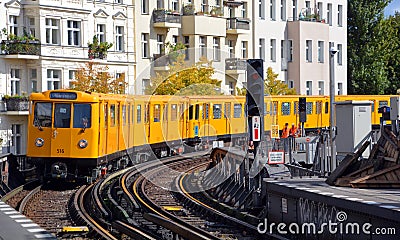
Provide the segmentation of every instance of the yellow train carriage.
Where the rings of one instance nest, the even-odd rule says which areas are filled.
[[[76,172],[78,162],[72,159],[88,159],[83,165],[96,163],[99,155],[99,149],[98,145],[99,141],[99,109],[99,95],[65,90],[58,91],[49,91],[42,93],[33,93],[30,98],[32,102],[32,107],[33,111],[29,116],[29,123],[27,151],[27,156],[31,158],[40,165],[44,165],[50,171],[63,169],[69,164],[73,170],[72,175]],[[59,175],[66,174],[62,170]],[[55,158],[59,163],[52,162]],[[56,176],[59,173],[55,172]],[[50,161],[52,163],[49,167]]]

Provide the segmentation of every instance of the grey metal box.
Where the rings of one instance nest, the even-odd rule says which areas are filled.
[[[400,105],[399,107],[400,101],[400,97],[391,97],[390,100],[390,120],[400,120],[399,115],[400,115],[399,110],[400,112]]]
[[[338,155],[345,155],[349,153],[353,152],[359,148],[360,142],[366,139],[369,135],[372,129],[371,122],[371,101],[346,101],[344,102],[336,102],[336,124],[337,128],[336,147]],[[364,151],[363,157],[369,157],[369,149]]]

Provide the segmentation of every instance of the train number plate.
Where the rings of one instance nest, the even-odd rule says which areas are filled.
[[[64,153],[64,149],[57,149],[57,153],[62,154]]]

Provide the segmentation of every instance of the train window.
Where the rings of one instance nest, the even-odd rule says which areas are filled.
[[[313,112],[313,102],[306,102],[306,114],[312,114]]]
[[[199,104],[196,104],[195,107],[195,120],[198,120],[199,118],[200,108]]]
[[[54,127],[57,128],[70,128],[71,114],[71,106],[70,104],[62,103],[57,103],[55,104],[54,121]]]
[[[192,120],[193,118],[193,106],[192,104],[189,108],[189,119]]]
[[[128,115],[128,118],[127,121],[129,125],[131,122],[130,118],[131,120],[131,116],[130,105],[128,105],[127,111]]]
[[[234,118],[239,118],[241,117],[242,109],[242,104],[234,104]]]
[[[294,113],[295,115],[299,114],[299,102],[297,101],[295,102],[294,103]]]
[[[160,104],[155,104],[154,107],[153,111],[154,109],[153,116],[154,122],[160,122]]]
[[[285,115],[290,115],[291,105],[291,103],[289,102],[283,102],[281,105],[281,109],[282,115],[287,116]]]
[[[164,105],[163,110],[163,121],[168,121],[168,104],[164,104],[163,107]]]
[[[176,121],[177,119],[178,112],[177,111],[177,104],[172,104],[171,107],[171,121]]]
[[[383,107],[384,106],[388,106],[388,101],[379,101],[379,108]]]
[[[110,124],[111,126],[115,126],[115,104],[111,104],[110,107],[110,117],[111,121]]]
[[[141,104],[137,105],[137,116],[136,114],[137,118],[137,123],[141,123],[141,116],[142,114],[141,109],[141,105],[139,105]]]
[[[121,105],[117,104],[115,110],[116,125],[119,126],[120,124],[120,114],[119,112],[120,106]]]
[[[268,112],[267,109],[267,103],[264,103],[264,116],[266,116]]]
[[[273,101],[270,106],[270,109],[271,115],[276,115],[277,111],[278,102],[277,101]]]
[[[144,115],[144,121],[145,123],[149,123],[149,104],[147,104],[149,103],[145,104]]]
[[[205,118],[208,119],[209,119],[209,104],[206,104],[205,111]]]
[[[126,107],[124,104],[122,107],[122,125],[126,125]]]
[[[325,102],[325,114],[328,114],[329,112],[329,102]]]
[[[221,119],[221,104],[214,104],[213,107],[213,118],[216,119]]]
[[[371,102],[371,112],[374,112],[375,109],[374,104],[375,106],[375,101],[374,100],[370,100]]]
[[[227,118],[231,118],[231,104],[229,103],[225,103],[225,108],[224,117]]]
[[[108,105],[105,103],[103,106],[104,115],[104,119],[105,127],[109,126],[108,125]]]
[[[73,128],[90,128],[91,126],[91,104],[74,104],[73,126]]]
[[[51,127],[52,121],[52,103],[43,103],[39,102],[35,104],[34,115],[34,126],[39,127]]]
[[[321,114],[322,112],[322,102],[321,101],[317,101],[316,104],[316,114]]]

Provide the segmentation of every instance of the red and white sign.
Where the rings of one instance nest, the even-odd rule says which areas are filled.
[[[252,135],[253,139],[251,140],[256,141],[260,141],[260,117],[258,116],[253,116],[252,119]]]
[[[284,164],[284,151],[270,151],[268,154],[268,164]]]

